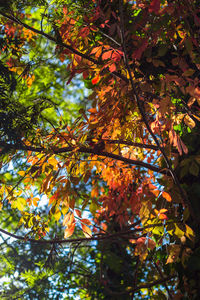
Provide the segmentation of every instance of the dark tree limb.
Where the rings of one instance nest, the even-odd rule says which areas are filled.
[[[92,154],[100,156],[98,157],[102,157],[113,158],[111,159],[122,161],[127,164],[145,168],[165,175],[169,173],[168,169],[163,169],[153,165],[137,160],[135,160],[118,155],[104,151],[99,151],[98,149],[86,147],[79,147],[71,146],[58,148],[54,148],[48,149],[41,147],[28,146],[19,144],[11,144],[3,142],[0,142],[0,146],[5,147],[10,150],[15,150],[30,151],[42,153],[53,154],[62,154],[75,151],[75,152],[79,153]]]

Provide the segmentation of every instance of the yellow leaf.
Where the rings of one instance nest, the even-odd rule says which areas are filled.
[[[192,227],[191,229],[188,225],[185,225],[186,229],[186,233],[185,234],[189,239],[193,240],[193,239],[195,235],[193,229],[192,231]]]
[[[48,163],[53,166],[57,171],[58,168],[58,162],[54,157],[50,157],[48,160]]]
[[[60,219],[61,215],[61,213],[59,209],[55,211],[57,212],[54,213],[54,217],[56,220],[57,221]]]
[[[184,234],[184,230],[183,232],[175,223],[175,229],[174,233],[178,238],[182,238],[180,237],[184,236],[185,232]]]
[[[23,177],[24,177],[24,176],[26,172],[24,171],[19,171],[18,174]]]
[[[12,207],[15,208],[16,208],[20,211],[23,211],[25,206],[27,205],[26,200],[24,198],[20,197],[18,198],[17,199],[17,200],[12,203]]]
[[[68,213],[69,207],[69,203],[68,202],[64,202],[62,206],[62,210],[61,210],[63,215],[66,215],[67,211]]]

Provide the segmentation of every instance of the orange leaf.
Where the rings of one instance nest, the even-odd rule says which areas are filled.
[[[97,59],[100,55],[102,50],[102,46],[97,47],[93,48],[90,54],[95,54],[95,56]]]
[[[88,238],[90,238],[92,236],[92,232],[90,228],[87,226],[83,224],[81,224],[84,235]]]
[[[92,225],[92,223],[87,219],[82,219],[81,222],[87,225]]]
[[[151,191],[157,198],[159,195],[160,191],[158,190],[153,190]]]
[[[167,220],[169,218],[164,214],[159,214],[158,217],[160,220]]]
[[[166,201],[171,202],[172,200],[171,196],[166,192],[162,192],[162,197],[165,198]]]
[[[94,114],[98,112],[97,111],[96,107],[94,108],[92,108],[88,109],[89,112]]]
[[[70,226],[74,221],[74,217],[73,213],[69,212],[64,218],[63,223],[64,226]]]
[[[38,203],[37,203],[40,199],[36,197],[37,198],[33,198],[32,201],[34,206],[38,206]]]
[[[65,229],[64,236],[64,238],[70,237],[73,233],[75,228],[75,224],[75,223],[71,225],[73,226],[68,227],[70,228]]]

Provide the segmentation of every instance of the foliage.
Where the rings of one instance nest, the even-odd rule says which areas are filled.
[[[84,268],[91,267],[87,275],[78,282],[75,265],[68,287],[84,299],[127,299],[151,297],[155,299],[199,299],[200,294],[199,237],[199,178],[200,164],[199,141],[199,108],[200,102],[199,67],[199,37],[200,19],[198,1],[139,0],[135,1],[97,0],[24,1],[12,2],[1,8],[1,62],[0,66],[1,122],[1,149],[2,163],[1,195],[2,215],[8,208],[20,216],[18,225],[26,234],[25,238],[15,235],[11,236],[29,243],[60,245],[76,245],[79,262]],[[35,275],[20,271],[20,278],[28,278],[27,282],[34,285],[30,278]],[[87,253],[78,246],[90,243],[91,249]],[[56,233],[55,226],[62,227],[64,238]],[[41,203],[43,198],[47,202],[46,209]],[[62,276],[62,271],[58,265],[58,275]],[[88,255],[87,264],[82,261]],[[29,252],[35,250],[29,246]]]

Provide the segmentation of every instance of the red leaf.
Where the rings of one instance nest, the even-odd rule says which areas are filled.
[[[144,51],[147,47],[148,46],[148,42],[147,39],[145,39],[141,46],[136,50],[133,52],[132,57],[134,59],[140,60],[141,57]]]
[[[123,55],[123,52],[119,50],[118,50],[114,52],[113,51],[112,58],[114,61],[120,61]]]
[[[75,211],[78,217],[81,218],[81,211],[77,209],[75,209]]]
[[[72,80],[76,73],[75,71],[72,71],[70,76],[66,84],[68,85],[71,81]]]
[[[156,244],[152,239],[148,239],[148,249],[149,247],[152,251],[156,246]]]
[[[152,0],[149,7],[149,11],[150,13],[154,12],[155,14],[159,14],[158,13],[160,9],[160,0]]]
[[[110,72],[112,72],[116,71],[116,65],[113,63],[109,68]]]
[[[104,52],[102,56],[102,60],[106,60],[111,58],[113,50],[109,50],[109,51]]]
[[[83,74],[83,78],[86,79],[88,78],[89,74],[87,71],[84,71]]]
[[[94,85],[98,83],[100,79],[100,76],[98,75],[96,76],[92,79],[92,84]]]

